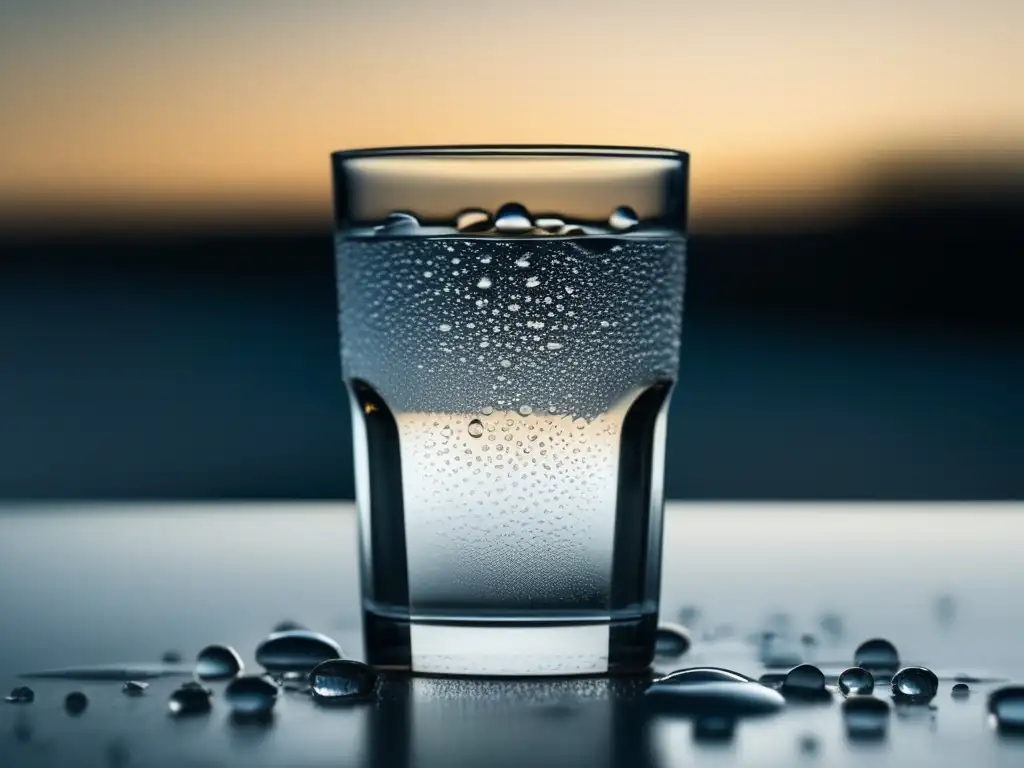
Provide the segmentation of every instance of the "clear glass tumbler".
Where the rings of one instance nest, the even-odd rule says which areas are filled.
[[[640,670],[652,662],[659,594],[665,413],[678,366],[684,283],[688,156],[670,150],[608,147],[472,146],[399,148],[338,152],[332,156],[337,231],[336,248],[343,374],[352,401],[366,652],[370,664],[425,673],[476,675],[575,675]]]

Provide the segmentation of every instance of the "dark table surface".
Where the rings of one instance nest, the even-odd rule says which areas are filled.
[[[272,504],[15,506],[0,511],[0,685],[31,684],[37,695],[32,705],[0,704],[0,766],[224,766],[687,765],[848,765],[1024,765],[1024,739],[998,734],[988,723],[984,703],[997,678],[1024,682],[1024,604],[1019,594],[1024,575],[1024,505],[671,504],[667,513],[662,618],[676,620],[683,605],[698,607],[692,650],[678,660],[659,662],[659,670],[701,665],[724,666],[756,677],[766,671],[749,636],[767,628],[817,636],[819,643],[802,651],[831,675],[850,665],[855,645],[872,635],[892,639],[906,662],[928,665],[943,679],[934,707],[895,711],[885,740],[863,745],[845,737],[838,693],[829,705],[788,707],[778,716],[741,722],[730,742],[709,744],[696,737],[690,720],[650,714],[639,704],[645,682],[637,679],[493,680],[387,677],[374,702],[345,708],[323,709],[301,694],[282,694],[270,725],[233,724],[215,685],[215,705],[210,715],[181,721],[167,716],[166,699],[180,677],[157,677],[138,699],[124,696],[117,681],[20,680],[21,672],[74,665],[156,662],[167,649],[178,649],[189,659],[208,642],[231,643],[252,670],[256,643],[280,620],[292,619],[336,637],[350,656],[361,657],[354,512],[350,504]],[[950,699],[953,675],[966,673],[993,681],[974,683],[966,703]],[[87,693],[90,707],[77,718],[65,713],[62,700],[71,689]],[[841,634],[823,632],[820,619],[829,612],[842,618]],[[801,750],[804,737],[814,737],[816,750]]]

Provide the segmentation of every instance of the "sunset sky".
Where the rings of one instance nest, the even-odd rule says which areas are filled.
[[[273,2],[262,0],[89,1],[0,0],[0,218],[158,216],[169,211],[216,216],[262,209],[316,216],[329,211],[328,153],[334,149],[401,144],[466,143],[575,143],[667,146],[691,151],[694,224],[707,226],[717,218],[822,204],[842,198],[878,160],[910,152],[1011,156],[1024,141],[1024,3],[1019,0],[822,0],[689,2],[684,0],[498,2],[494,0],[406,0]]]

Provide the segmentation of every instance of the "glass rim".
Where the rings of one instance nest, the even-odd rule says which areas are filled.
[[[680,150],[657,147],[604,145],[536,144],[468,144],[464,145],[407,145],[339,150],[331,153],[331,157],[338,161],[363,158],[468,157],[586,158],[663,159],[674,159],[687,163],[690,154]]]

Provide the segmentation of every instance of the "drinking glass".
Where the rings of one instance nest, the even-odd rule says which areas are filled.
[[[342,369],[352,404],[366,658],[374,666],[448,675],[576,675],[643,670],[652,660],[659,598],[666,409],[678,367],[684,284],[688,155],[672,150],[623,147],[468,146],[394,148],[337,152],[332,154]]]

